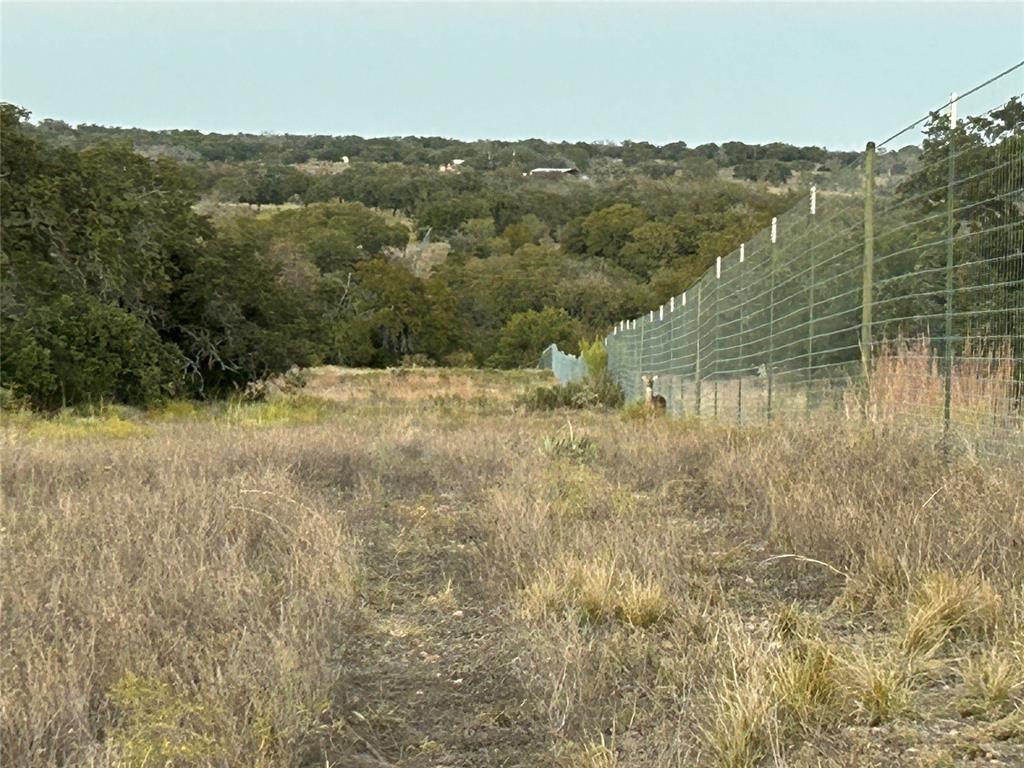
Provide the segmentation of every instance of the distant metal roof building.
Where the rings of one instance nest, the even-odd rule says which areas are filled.
[[[533,169],[528,172],[528,175],[541,174],[558,174],[579,175],[579,169],[569,167],[563,168],[546,168],[542,167]]]

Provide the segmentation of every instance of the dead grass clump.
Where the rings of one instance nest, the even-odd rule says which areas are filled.
[[[850,707],[843,660],[838,646],[821,636],[815,621],[789,604],[781,610],[769,626],[767,635],[732,618],[719,628],[726,639],[719,653],[725,660],[710,691],[711,713],[703,728],[717,765],[735,767],[758,765],[760,760],[770,754],[779,755],[785,744],[800,735],[807,736],[837,725],[849,717]]]
[[[727,682],[714,696],[712,707],[712,719],[705,733],[708,747],[713,757],[714,765],[724,768],[749,768],[758,764],[780,740],[777,733],[778,721],[768,679],[748,676]]]
[[[870,384],[869,412],[874,419],[901,420],[911,414],[916,419],[930,412],[937,423],[941,418],[945,394],[942,353],[928,337],[883,342],[874,356]],[[1012,430],[1020,428],[1020,415],[1013,413],[1018,385],[1014,375],[1015,356],[1009,339],[994,347],[981,340],[968,338],[956,356],[953,369],[951,403],[955,419],[963,426],[994,426]]]
[[[240,458],[235,437],[202,424],[190,426],[192,441],[173,438],[64,444],[57,453],[51,443],[28,442],[9,452],[5,466],[0,560],[20,563],[0,577],[0,643],[14,664],[4,668],[5,683],[0,693],[0,743],[9,764],[31,765],[98,762],[113,749],[126,766],[166,757],[171,763],[280,764],[282,755],[298,753],[313,735],[336,675],[325,662],[351,607],[357,578],[356,549],[343,518],[319,496],[291,482],[286,471],[268,465],[266,447],[253,446]]]
[[[612,484],[600,469],[592,465],[566,461],[559,461],[546,465],[541,489],[550,505],[554,520],[579,521],[592,521],[631,520],[651,510],[652,505],[649,497]]]
[[[874,646],[842,643],[823,636],[810,620],[796,619],[793,608],[784,608],[763,637],[759,631],[731,618],[720,629],[726,639],[719,652],[724,659],[709,691],[710,709],[702,729],[717,766],[736,768],[757,766],[769,754],[778,758],[795,738],[810,738],[856,720],[873,726],[912,714],[914,693],[936,669],[932,661],[907,656],[891,645]]]
[[[1024,706],[1024,648],[1019,647],[1015,650],[996,646],[984,650],[966,660],[960,670],[963,682],[963,691],[958,708],[962,715],[993,719],[1008,715],[1015,706]]]
[[[650,576],[639,576],[617,563],[612,555],[592,559],[568,558],[554,568],[542,569],[523,592],[523,609],[526,616],[535,619],[566,612],[576,613],[585,621],[596,623],[614,619],[639,628],[652,626],[666,616],[669,610],[669,602],[663,586]]]
[[[985,562],[989,576],[1009,585],[1024,580],[1024,526],[1020,511],[1024,490],[1017,476],[967,461],[948,468],[931,441],[887,426],[864,427],[822,423],[799,427],[776,426],[768,433],[740,435],[702,435],[705,445],[697,447],[682,439],[674,454],[689,466],[680,473],[693,475],[704,506],[729,511],[738,524],[758,526],[775,550],[824,561],[856,578],[865,567],[884,566],[877,576],[899,588],[900,573],[950,569],[968,563]]]
[[[913,590],[907,609],[906,623],[902,639],[902,648],[908,653],[924,653],[934,650],[948,638],[963,634],[982,636],[993,632],[1003,607],[1001,599],[987,580],[974,574],[958,577],[942,572],[926,575]]]
[[[811,731],[840,721],[843,706],[841,685],[839,680],[840,662],[835,650],[826,642],[818,637],[803,638],[792,644],[781,653],[777,664],[770,670],[781,719],[793,730]]]
[[[608,740],[602,735],[600,739],[579,745],[573,745],[568,748],[567,754],[558,759],[557,764],[558,768],[617,768],[620,764],[613,739]]]
[[[897,555],[889,548],[883,549],[872,547],[865,554],[864,560],[859,569],[847,580],[835,602],[836,607],[848,610],[852,616],[876,610],[888,613],[903,607],[911,583],[911,567],[907,564],[908,555]]]
[[[875,655],[862,648],[856,648],[843,659],[843,684],[856,717],[873,726],[890,721],[912,712],[912,694],[923,673],[921,665],[918,661],[890,651]]]
[[[661,583],[649,577],[639,577],[629,572],[620,584],[617,604],[615,610],[615,617],[632,626],[643,628],[650,627],[662,620],[669,612],[669,600]]]
[[[488,566],[491,570],[520,585],[541,578],[540,568],[558,557],[559,544],[553,535],[552,520],[575,515],[565,515],[559,506],[558,481],[546,468],[532,464],[511,468],[502,479],[486,491],[485,524],[490,533]],[[568,509],[577,510],[576,504]]]
[[[615,733],[620,725],[636,715],[636,684],[645,678],[645,672],[657,640],[653,633],[641,632],[619,622],[608,622],[597,625],[580,621],[577,615],[563,613],[521,626],[516,642],[516,650],[524,664],[523,680],[530,694],[528,702],[524,702],[554,738],[554,753],[548,764],[558,764],[558,758],[564,758],[573,766],[573,759],[583,759],[578,749],[562,752],[559,747],[570,746],[572,742],[591,742],[595,734]],[[609,744],[605,744],[617,755],[619,751]]]
[[[715,766],[722,768],[750,768],[758,764],[780,741],[778,703],[771,672],[772,658],[767,648],[740,625],[734,623],[725,626],[726,637],[724,649],[725,667],[710,692],[710,708],[706,723],[701,728]]]

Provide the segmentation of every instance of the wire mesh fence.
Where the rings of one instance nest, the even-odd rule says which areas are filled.
[[[581,381],[587,377],[587,367],[585,362],[577,356],[565,353],[555,344],[551,344],[542,353],[538,366],[542,369],[550,369],[558,380],[560,384],[564,385],[571,382]]]
[[[908,423],[983,454],[1024,454],[1024,108],[1018,95],[994,108],[957,120],[958,99],[903,132],[924,126],[919,147],[907,168],[870,143],[858,164],[861,181],[858,191],[811,191],[795,206],[707,270],[696,283],[655,310],[617,324],[606,340],[610,370],[630,400],[642,397],[641,375],[658,374],[657,387],[672,413],[744,423],[803,418],[819,413]],[[887,171],[879,171],[877,159],[886,160]]]

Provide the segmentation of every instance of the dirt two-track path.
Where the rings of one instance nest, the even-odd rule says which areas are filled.
[[[477,574],[481,560],[478,535],[465,513],[441,501],[430,504],[377,509],[355,516],[355,532],[362,542],[363,562],[360,620],[345,640],[337,661],[343,666],[339,694],[350,739],[344,755],[331,764],[338,766],[460,767],[465,766],[533,766],[542,764],[547,735],[537,731],[523,711],[527,696],[517,679],[514,647],[505,634],[509,621]]]

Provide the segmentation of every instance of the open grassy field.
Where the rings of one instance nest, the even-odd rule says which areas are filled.
[[[0,521],[0,758],[2,766],[241,766],[622,768],[628,766],[1024,766],[1024,481],[1020,467],[993,466],[963,456],[947,469],[934,446],[887,426],[844,422],[728,428],[611,412],[528,412],[516,404],[518,394],[547,380],[541,374],[426,370],[365,372],[323,369],[300,392],[263,402],[202,407],[177,403],[153,414],[109,410],[91,418],[8,416],[2,429],[3,505]]]

